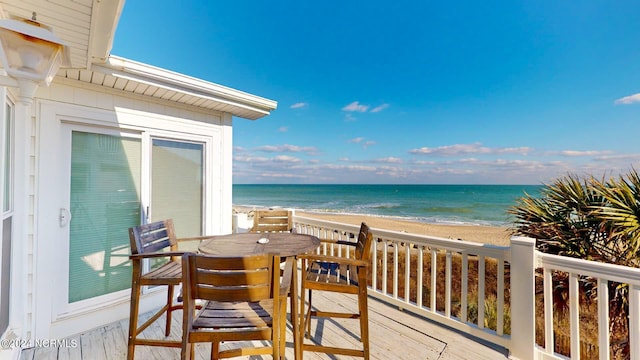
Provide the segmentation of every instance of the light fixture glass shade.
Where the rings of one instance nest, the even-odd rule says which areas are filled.
[[[17,79],[26,79],[49,85],[62,64],[63,60],[68,60],[64,43],[49,30],[37,23],[29,20],[22,21],[11,19],[2,19],[0,23],[0,59],[8,75]]]

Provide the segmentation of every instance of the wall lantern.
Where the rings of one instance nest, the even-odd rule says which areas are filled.
[[[0,85],[18,87],[20,91],[20,100],[31,104],[38,86],[42,84],[48,87],[61,66],[70,67],[69,51],[65,43],[51,31],[48,27],[36,22],[34,12],[32,20],[16,18],[10,19],[0,19],[0,59],[8,77],[1,77]]]

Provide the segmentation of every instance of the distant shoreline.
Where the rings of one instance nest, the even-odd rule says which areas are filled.
[[[492,226],[457,224],[434,224],[390,217],[365,214],[349,214],[327,213],[307,212],[303,210],[296,210],[296,215],[315,219],[354,225],[358,225],[363,221],[367,223],[370,227],[422,235],[432,236],[450,239],[456,239],[495,245],[502,246],[508,246],[509,242],[510,234],[506,226]],[[243,213],[248,213],[253,210],[263,207],[255,207],[237,206],[233,205],[234,212]]]
[[[233,205],[234,211],[247,213],[255,209],[294,209],[299,213],[304,213],[308,216],[335,216],[356,217],[367,216],[391,220],[427,224],[432,225],[455,226],[468,226],[491,227],[501,228],[506,227],[508,225],[484,220],[453,220],[439,219],[435,221],[429,221],[427,218],[376,214],[349,212],[334,211],[328,210],[306,209],[283,206],[239,205]]]
[[[252,208],[292,208],[309,213],[321,215],[335,215],[356,216],[367,215],[384,217],[405,221],[443,225],[475,225],[493,227],[511,226],[512,219],[508,212],[509,208],[517,204],[518,200],[526,194],[539,194],[540,186],[510,185],[375,185],[366,184],[336,185],[332,184],[314,185],[271,185],[234,185],[232,200],[232,204]]]

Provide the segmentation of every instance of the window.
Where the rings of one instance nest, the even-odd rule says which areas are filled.
[[[4,290],[0,294],[0,335],[6,331],[9,323],[9,315],[11,276],[11,242],[12,226],[13,204],[13,148],[14,144],[13,127],[13,105],[7,101],[4,113],[2,124],[4,146],[3,171],[2,175],[4,184],[3,193],[2,230],[0,234],[0,288]]]
[[[151,168],[151,195],[152,221],[157,221],[169,218],[173,218],[178,237],[201,236],[203,224],[203,191],[204,181],[203,177],[204,165],[204,144],[192,142],[157,139],[152,139]]]

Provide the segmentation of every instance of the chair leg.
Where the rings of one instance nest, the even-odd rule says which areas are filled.
[[[168,286],[167,297],[167,306],[168,304],[166,315],[165,336],[170,336],[172,318],[173,306],[174,285],[170,285]]]
[[[360,313],[359,320],[360,318],[361,340],[363,345],[364,359],[368,360],[370,355],[369,352],[369,338],[368,321],[368,296],[366,287],[361,287],[359,291],[358,300],[358,304]]]
[[[219,352],[220,344],[218,341],[214,341],[211,345],[211,360],[214,360],[219,359]]]
[[[304,337],[305,329],[305,318],[304,314],[305,308],[305,297],[304,280],[302,280],[302,284],[300,290],[300,296],[298,309],[299,313],[297,315],[298,319],[295,320],[299,322],[298,327],[298,345],[296,351],[296,360],[303,358],[303,346],[305,335]]]
[[[135,340],[137,336],[137,326],[140,296],[140,290],[139,275],[141,270],[139,261],[132,261],[132,280],[130,304],[129,334],[128,339],[127,360],[133,360],[135,351]]]
[[[183,341],[181,349],[181,360],[190,360],[191,358],[191,352],[189,351],[192,344]]]
[[[312,302],[312,290],[310,289],[308,290],[309,304],[309,308],[306,314],[304,314],[304,322],[306,330],[306,334],[309,339],[311,336],[311,322]]]
[[[292,277],[290,285],[289,297],[290,303],[290,321],[292,325],[292,329],[294,345],[294,357],[296,360],[300,359],[298,354],[299,352],[299,335],[300,331],[299,329],[300,323],[299,325],[300,316],[298,306],[298,289],[299,289],[297,265],[298,261],[296,259],[294,267],[292,271]],[[281,350],[281,357],[284,358],[286,341],[286,322],[282,325],[281,338],[281,343],[283,344]],[[286,304],[284,310],[286,313]]]
[[[274,360],[278,360],[281,358],[280,345],[280,332],[279,330],[280,326],[277,326],[277,328],[272,328],[273,335],[272,336],[272,356]]]
[[[280,353],[280,357],[284,357],[286,342],[286,299],[282,299],[283,304],[280,310],[281,314],[285,314],[281,317],[281,321],[279,323],[279,340],[277,344],[274,341],[273,346],[278,346]],[[294,317],[293,312],[291,312],[291,322],[293,325]]]

